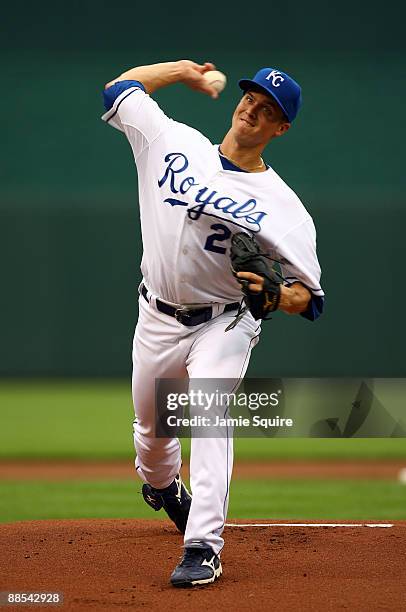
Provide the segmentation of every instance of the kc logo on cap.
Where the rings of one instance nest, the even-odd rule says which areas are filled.
[[[273,70],[266,76],[266,80],[268,80],[272,79],[272,85],[275,87],[279,87],[281,83],[285,80],[281,73],[277,70]]]

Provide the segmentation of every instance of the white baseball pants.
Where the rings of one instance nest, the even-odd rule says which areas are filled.
[[[157,310],[154,297],[148,302],[140,295],[139,302],[139,317],[134,336],[132,392],[136,419],[134,425],[134,441],[136,452],[136,470],[141,479],[156,488],[166,488],[180,471],[181,463],[181,450],[178,438],[155,438],[155,378],[182,378],[227,379],[220,391],[231,394],[245,374],[252,349],[258,341],[260,326],[248,312],[231,331],[225,332],[225,328],[234,318],[236,311],[221,314],[207,322],[195,327],[187,327]],[[223,437],[209,438],[191,438],[190,479],[192,502],[184,540],[185,547],[197,539],[209,544],[217,555],[225,544],[221,536],[226,518],[233,459],[233,444],[231,428]]]

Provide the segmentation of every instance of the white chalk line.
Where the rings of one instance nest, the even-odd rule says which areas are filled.
[[[376,524],[372,523],[303,523],[249,523],[245,524],[231,523],[226,523],[225,526],[228,527],[314,527],[330,527],[335,528],[339,527],[350,528],[360,527],[379,528],[390,528],[394,526],[393,524],[379,523]]]

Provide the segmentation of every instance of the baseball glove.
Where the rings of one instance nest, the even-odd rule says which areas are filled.
[[[231,246],[231,267],[234,275],[242,286],[242,289],[246,306],[253,316],[255,320],[262,319],[268,319],[267,315],[278,308],[280,297],[280,288],[283,278],[279,272],[270,266],[268,261],[273,259],[262,252],[254,237],[244,232],[240,232],[232,235]],[[237,272],[251,272],[263,277],[264,281],[263,290],[257,294],[248,288],[250,281],[236,277]]]

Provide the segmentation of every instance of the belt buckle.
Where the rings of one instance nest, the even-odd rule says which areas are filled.
[[[184,324],[183,321],[184,317],[189,318],[190,320],[191,316],[190,313],[189,315],[190,309],[185,307],[180,307],[182,308],[177,308],[175,311],[174,316],[177,322]]]

